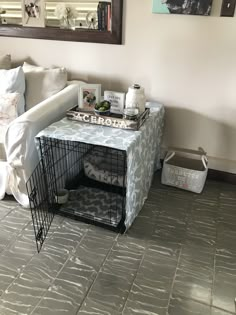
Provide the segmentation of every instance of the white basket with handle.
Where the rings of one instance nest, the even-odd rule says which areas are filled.
[[[201,193],[203,189],[206,180],[208,169],[208,161],[206,153],[203,149],[195,150],[186,149],[178,148],[169,148],[164,161],[162,172],[162,176],[161,180],[162,184],[168,185],[191,191],[197,193]]]

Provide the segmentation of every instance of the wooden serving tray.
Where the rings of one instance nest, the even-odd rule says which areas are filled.
[[[116,114],[110,114],[109,116],[101,115],[97,115],[92,111],[85,111],[81,109],[77,106],[76,106],[71,109],[67,111],[66,115],[68,119],[78,121],[80,122],[93,124],[106,126],[116,128],[132,130],[139,130],[139,129],[145,121],[149,115],[150,110],[148,109],[147,109],[142,113],[134,120],[130,120],[124,119],[122,115]]]

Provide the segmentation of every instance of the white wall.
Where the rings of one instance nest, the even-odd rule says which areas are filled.
[[[216,16],[219,12],[219,0],[215,0],[212,17],[151,14],[153,0],[124,0],[123,35],[123,46],[110,45],[10,38],[0,37],[0,50],[11,53],[14,61],[20,62],[30,57],[34,63],[45,66],[65,66],[71,74],[71,78],[79,78],[94,83],[102,83],[103,89],[112,89],[120,91],[127,91],[128,86],[135,82],[139,83],[144,87],[148,99],[162,102],[166,107],[166,124],[164,146],[173,145],[191,148],[203,147],[210,157],[210,167],[217,169],[236,173],[236,26],[236,18],[225,18]]]

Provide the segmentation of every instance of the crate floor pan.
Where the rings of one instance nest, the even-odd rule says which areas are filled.
[[[75,216],[86,221],[94,221],[98,223],[102,223],[104,225],[108,225],[112,227],[117,228],[122,218],[122,208],[123,198],[121,195],[114,193],[105,191],[92,187],[80,186],[78,189],[69,191],[69,197],[68,202],[62,205],[58,211],[58,214],[62,213],[64,215]]]

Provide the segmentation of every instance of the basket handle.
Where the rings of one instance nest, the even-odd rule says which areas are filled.
[[[164,162],[166,162],[170,160],[175,154],[175,152],[168,152],[166,158],[165,157]]]
[[[201,156],[201,160],[205,169],[207,169],[208,161],[206,154],[206,152],[201,148],[199,148],[199,150],[186,149],[173,147],[169,147],[168,150],[167,157],[166,155],[165,162],[169,161],[175,154],[177,152],[175,151],[180,152],[189,153]]]
[[[206,156],[204,155],[202,155],[201,159],[204,167],[205,167],[206,170],[207,168],[208,160]]]
[[[194,155],[206,156],[206,152],[201,148],[200,148],[197,150],[188,149],[173,147],[168,147],[168,151],[180,152],[189,153],[196,154]]]

